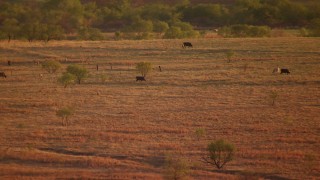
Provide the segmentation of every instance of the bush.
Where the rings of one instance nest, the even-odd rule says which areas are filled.
[[[155,21],[153,24],[153,31],[158,33],[162,33],[166,32],[169,28],[169,26],[166,22],[160,21]]]
[[[231,144],[221,139],[214,142],[212,142],[209,144],[207,149],[209,154],[208,155],[207,157],[204,157],[205,162],[206,162],[215,166],[219,169],[223,168],[225,164],[233,160],[234,156],[235,147]]]
[[[320,18],[318,18],[313,20],[312,19],[311,24],[309,28],[309,36],[314,37],[320,37]]]
[[[93,41],[102,40],[104,39],[104,37],[100,30],[96,28],[81,28],[80,30],[79,28],[78,34],[79,36],[77,37],[81,40],[89,40]]]
[[[190,169],[188,162],[184,159],[179,158],[175,157],[172,156],[174,155],[167,155],[165,161],[166,175],[168,179],[172,179],[176,180],[185,178],[189,173]]]
[[[59,62],[52,60],[48,60],[42,63],[42,68],[44,69],[49,73],[54,73],[62,67],[62,66]]]
[[[234,51],[230,50],[229,50],[225,52],[225,54],[227,58],[229,63],[231,62],[231,58],[235,55]]]
[[[64,107],[62,108],[57,111],[56,110],[56,115],[62,119],[62,125],[68,126],[67,125],[69,124],[69,120],[68,122],[70,116],[74,114],[74,109],[70,107]]]
[[[191,38],[195,38],[200,36],[200,34],[199,32],[194,30],[191,24],[183,22],[175,22],[165,33],[163,38],[170,39],[174,39]]]
[[[63,74],[58,80],[58,82],[62,84],[62,86],[63,84],[65,89],[68,85],[73,84],[74,84],[76,77],[72,74],[67,72]]]
[[[197,140],[201,140],[199,139],[205,135],[205,129],[201,128],[197,128],[195,131],[195,134],[197,138]]]
[[[81,81],[88,76],[88,72],[87,69],[83,68],[85,67],[81,67],[78,65],[69,65],[67,68],[67,72],[75,76],[76,80],[77,80],[78,84],[81,84]]]
[[[258,26],[240,25],[234,25],[230,26],[226,26],[220,29],[219,28],[218,34],[224,37],[266,37],[270,36],[271,32],[271,30],[269,27],[265,26]]]
[[[145,77],[151,70],[152,68],[152,64],[148,62],[141,62],[137,64],[136,63],[136,68],[139,73],[141,73],[141,75]]]

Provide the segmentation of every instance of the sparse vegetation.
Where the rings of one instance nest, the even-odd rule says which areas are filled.
[[[64,107],[56,111],[56,115],[62,119],[62,125],[66,126],[70,125],[70,123],[69,119],[74,113],[74,108],[70,107]]]
[[[194,179],[312,179],[317,178],[320,171],[318,150],[319,134],[318,118],[319,110],[319,60],[320,38],[285,37],[283,38],[240,38],[190,39],[196,48],[188,50],[181,49],[182,40],[103,41],[99,42],[83,41],[74,41],[30,42],[13,40],[9,44],[6,40],[0,42],[2,60],[0,64],[1,71],[7,74],[8,78],[0,78],[0,135],[0,162],[1,176],[10,179],[71,179],[76,177],[82,179],[163,179],[166,172],[164,154],[177,153],[176,159],[185,159],[190,171],[185,178]],[[84,83],[66,89],[55,81],[47,81],[51,77],[46,73],[40,79],[38,75],[45,73],[42,68],[33,63],[34,59],[42,63],[46,59],[67,59],[55,75],[59,78],[68,66],[77,64],[91,72]],[[207,152],[208,139],[215,140],[222,137],[236,146],[236,158],[224,166],[222,171],[218,170],[215,165],[198,162]],[[148,83],[136,83],[134,77],[138,75],[134,65],[143,61],[150,62],[155,69],[147,75]],[[68,120],[68,128],[62,125],[62,117],[57,116],[55,112],[69,105],[77,110]],[[283,67],[290,66],[291,76],[273,74],[272,70],[278,66]],[[229,49],[238,53],[231,64],[227,62],[224,52]],[[274,89],[279,95],[274,107],[269,96]],[[205,128],[205,135],[198,139],[195,130]],[[108,85],[103,84],[100,75],[107,75]],[[243,66],[248,63],[247,73],[243,73]],[[8,66],[6,61],[11,61],[12,65]],[[162,72],[158,71],[158,66],[162,67]],[[99,71],[95,70],[98,63]]]
[[[235,54],[233,50],[229,50],[225,52],[225,54],[229,63],[230,63],[232,58]]]
[[[195,134],[198,140],[200,140],[200,138],[202,138],[205,134],[205,129],[201,128],[198,128],[195,130]]]
[[[184,179],[187,177],[190,172],[190,163],[188,163],[185,159],[176,157],[174,155],[170,154],[166,156],[166,160],[165,165],[166,172],[165,176],[169,179],[177,180]]]
[[[144,78],[152,69],[152,64],[149,62],[140,62],[136,64],[136,69]]]
[[[76,79],[78,84],[81,84],[81,81],[86,78],[87,78],[88,74],[88,73],[87,69],[78,65],[69,65],[67,68],[67,72],[73,75],[73,77],[74,75]]]
[[[76,78],[73,74],[66,72],[58,79],[58,82],[62,84],[63,86],[64,84],[64,88],[65,88],[70,85],[75,83]]]
[[[60,68],[61,70],[62,65],[58,61],[52,60],[48,60],[42,63],[42,68],[46,70],[49,73],[56,73]]]

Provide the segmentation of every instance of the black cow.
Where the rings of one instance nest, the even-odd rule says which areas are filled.
[[[192,48],[193,47],[191,43],[189,42],[183,42],[182,48],[183,47],[184,48],[188,47]]]
[[[136,81],[146,81],[144,76],[136,76]]]
[[[280,72],[280,74],[290,74],[290,71],[287,69],[281,69]]]
[[[2,77],[6,78],[7,77],[4,72],[0,72],[0,77]]]

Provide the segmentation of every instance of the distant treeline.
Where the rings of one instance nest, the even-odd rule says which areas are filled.
[[[238,35],[228,35],[228,33],[236,32],[239,27],[245,31],[250,29],[251,33],[246,33],[249,37],[252,33],[262,37],[266,35],[263,33],[268,33],[268,28],[290,28],[301,29],[303,36],[320,36],[320,1],[304,3],[287,0],[235,0],[235,3],[223,4],[203,3],[191,5],[189,0],[177,0],[172,4],[158,2],[140,5],[134,4],[129,0],[31,0],[0,0],[0,38],[9,40],[16,39],[25,39],[29,41],[40,40],[48,41],[54,39],[63,39],[68,38],[88,40],[99,40],[104,39],[104,32],[115,32],[114,38],[118,39],[125,38],[145,39],[154,37],[161,38],[179,38],[196,37],[201,35],[198,30],[206,30],[219,29],[223,30],[222,35],[233,37]],[[254,33],[258,30],[262,32]]]

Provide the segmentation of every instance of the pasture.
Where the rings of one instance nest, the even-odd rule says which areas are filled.
[[[45,44],[41,42],[0,42],[0,71],[5,72],[8,78],[0,78],[0,179],[25,178],[80,178],[103,179],[162,179],[167,177],[165,158],[170,155],[187,161],[190,169],[187,179],[240,179],[244,178],[257,179],[310,179],[320,177],[320,152],[320,38],[274,38],[226,39],[206,39],[186,40],[192,43],[193,48],[181,48],[183,40],[113,41],[92,42],[76,41],[55,41]],[[236,157],[220,171],[200,161],[205,154],[208,143],[218,139],[224,139],[234,144],[236,148]],[[78,64],[88,68],[90,75],[83,83],[64,88],[57,79],[69,64]],[[36,61],[55,60],[62,62],[63,69],[54,74],[47,74]],[[146,81],[136,81],[136,76],[140,75],[135,69],[135,64],[142,61],[151,62],[154,68],[146,77]],[[63,126],[60,118],[56,116],[56,110],[66,106],[74,107],[75,113],[70,118],[70,126]],[[277,67],[290,69],[290,74],[276,74],[271,71]],[[234,54],[229,63],[225,53],[231,50]],[[196,129],[203,129],[205,133],[200,137],[196,137]],[[95,65],[99,65],[98,72]],[[160,73],[159,66],[163,69]]]

